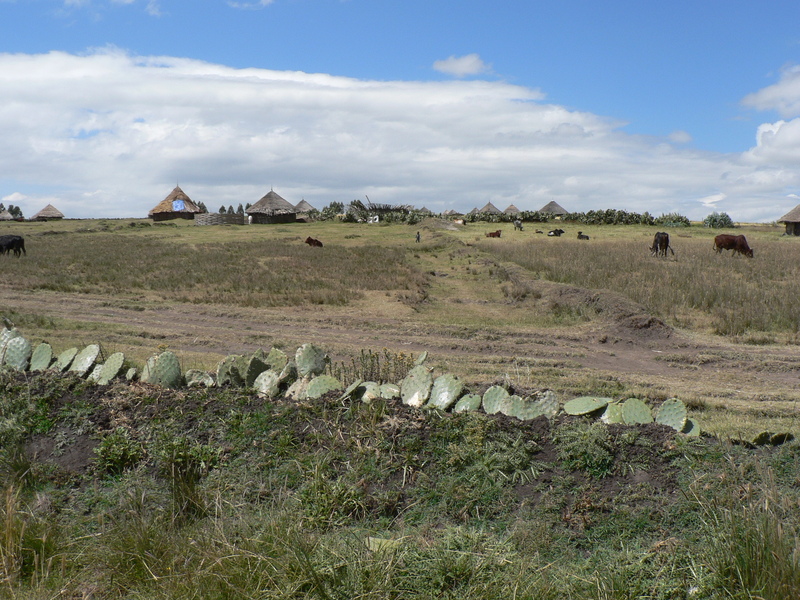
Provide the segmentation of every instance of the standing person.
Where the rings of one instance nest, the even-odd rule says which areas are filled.
[[[420,243],[421,239],[420,233],[419,230],[416,234],[416,243]]]

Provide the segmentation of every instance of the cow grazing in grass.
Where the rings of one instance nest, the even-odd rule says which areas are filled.
[[[23,237],[15,235],[4,235],[0,237],[0,254],[5,254],[13,252],[16,257],[20,257],[22,253],[26,254],[25,246]]]
[[[674,251],[670,245],[669,234],[665,232],[657,232],[654,237],[653,243],[650,248],[651,256],[656,256],[667,257],[667,251],[669,250],[674,255]]]
[[[311,237],[307,237],[305,241],[305,243],[312,247],[323,247],[323,243],[319,240]]]
[[[564,230],[559,228],[560,229],[556,229],[549,231],[547,235],[551,237],[559,237],[565,232]]]
[[[486,237],[495,238],[500,238],[501,236],[501,230],[497,230],[495,231],[485,233]]]
[[[523,225],[522,221],[517,219],[513,221],[514,229],[517,230],[522,231],[523,229]]]
[[[749,246],[744,235],[740,235],[720,234],[715,237],[714,242],[714,250],[720,253],[724,250],[733,250],[732,255],[738,253],[751,258],[754,258],[754,252]]]
[[[589,236],[584,234],[580,231],[579,230],[577,237],[578,240],[589,240],[590,238]]]

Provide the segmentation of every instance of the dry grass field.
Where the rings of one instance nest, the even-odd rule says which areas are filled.
[[[122,351],[141,363],[160,347],[176,351],[186,367],[212,368],[224,355],[274,346],[291,349],[308,340],[322,344],[340,366],[349,364],[363,351],[415,354],[427,350],[438,372],[456,372],[477,387],[500,381],[525,389],[551,388],[567,398],[587,394],[658,399],[677,396],[691,405],[706,428],[721,435],[745,435],[765,429],[793,429],[799,396],[800,241],[782,236],[779,226],[741,226],[756,254],[754,259],[712,251],[713,231],[697,226],[670,230],[675,255],[659,260],[647,252],[656,228],[639,226],[563,226],[568,233],[557,239],[535,232],[547,226],[528,224],[523,232],[495,224],[456,226],[432,219],[418,226],[327,223],[256,226],[197,227],[188,222],[155,224],[140,220],[70,221],[8,224],[2,232],[24,235],[28,252],[23,258],[1,257],[0,311],[34,340],[48,340],[57,351],[74,345],[100,343],[107,352]],[[310,248],[302,242],[309,235],[323,240],[325,248]],[[501,239],[486,238],[485,231],[503,229]],[[590,236],[590,241],[577,240],[577,229]]]

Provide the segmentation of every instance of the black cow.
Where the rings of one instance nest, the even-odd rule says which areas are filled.
[[[579,230],[577,237],[578,240],[589,240],[590,238],[589,236],[584,234],[580,231]]]
[[[754,257],[754,252],[749,246],[744,235],[740,235],[720,234],[715,237],[714,242],[714,250],[720,253],[724,250],[733,250],[732,255],[739,253],[745,256],[752,258]]]
[[[0,254],[7,254],[13,252],[16,257],[20,257],[22,253],[26,254],[24,242],[24,238],[16,235],[4,235],[0,237]]]
[[[650,248],[651,256],[656,256],[667,257],[667,249],[674,255],[674,251],[670,245],[669,234],[665,232],[657,232],[654,237],[653,243]]]
[[[556,229],[549,231],[547,235],[553,237],[558,237],[562,235],[562,234],[566,232],[562,229]]]

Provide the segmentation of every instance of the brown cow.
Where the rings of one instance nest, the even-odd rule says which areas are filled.
[[[493,232],[488,232],[484,235],[487,237],[496,238],[500,238],[501,236],[501,230],[497,230]]]
[[[715,237],[714,242],[714,250],[720,253],[724,250],[733,250],[732,255],[738,253],[753,258],[754,252],[749,246],[744,235],[740,235],[720,234]]]
[[[307,237],[305,241],[305,243],[312,247],[323,247],[323,243],[319,240],[314,238],[308,237]]]

